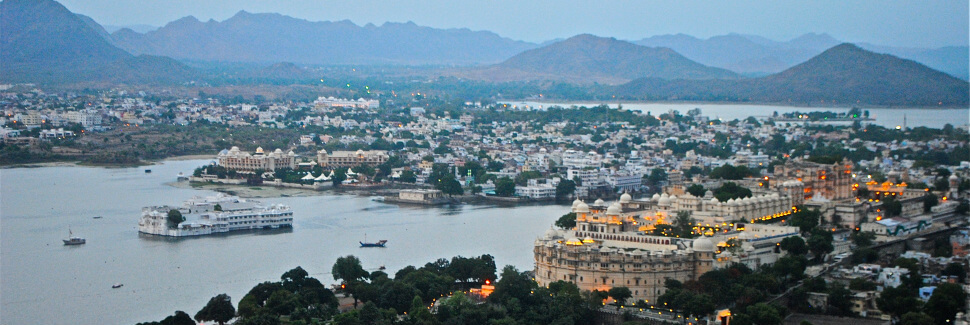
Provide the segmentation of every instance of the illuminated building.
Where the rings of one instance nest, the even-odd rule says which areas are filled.
[[[283,153],[281,149],[277,149],[273,152],[266,155],[261,147],[257,148],[254,154],[242,151],[237,147],[233,146],[230,150],[224,150],[218,154],[217,159],[219,165],[231,170],[250,172],[258,170],[271,171],[282,168],[288,168],[292,169],[296,167],[295,155],[291,150],[287,153]]]

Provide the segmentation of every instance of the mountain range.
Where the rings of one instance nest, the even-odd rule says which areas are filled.
[[[970,83],[932,69],[914,61],[868,51],[855,45],[846,43],[831,48],[805,62],[778,73],[763,77],[733,80],[666,80],[655,78],[642,78],[617,87],[618,98],[646,100],[674,100],[785,103],[799,105],[843,105],[870,104],[892,106],[967,106],[970,101]]]
[[[730,34],[701,39],[683,34],[654,36],[633,42],[645,46],[670,48],[690,59],[702,64],[726,69],[750,76],[765,75],[782,71],[805,61],[842,42],[826,34],[809,33],[787,41],[777,41],[754,35]],[[970,74],[970,48],[963,46],[950,46],[933,49],[883,46],[859,42],[860,47],[874,52],[894,55],[899,57],[913,60],[956,77],[967,80]]]
[[[498,64],[480,69],[464,69],[462,76],[493,81],[533,80],[549,79],[578,83],[600,82],[605,83],[622,83],[639,78],[684,79],[731,79],[739,77],[735,73],[724,69],[709,67],[690,60],[668,48],[641,46],[612,38],[604,38],[586,34],[581,34],[565,40],[520,53]]]
[[[538,88],[565,83],[578,85],[601,84],[584,90],[593,96],[604,91],[626,99],[768,102],[819,104],[861,104],[931,106],[967,106],[968,83],[911,60],[872,52],[852,44],[833,45],[834,39],[826,35],[810,34],[782,44],[759,37],[734,35],[702,41],[682,35],[644,39],[638,43],[667,46],[644,46],[616,39],[582,35],[540,46],[504,38],[490,32],[475,32],[464,29],[437,29],[418,26],[412,23],[358,26],[348,22],[312,22],[276,14],[251,14],[243,11],[223,22],[201,22],[189,16],[143,35],[126,28],[110,34],[98,23],[83,15],[73,14],[54,0],[4,0],[0,6],[0,81],[58,84],[97,83],[172,84],[220,79],[220,83],[233,82],[223,73],[189,67],[181,62],[226,62],[250,67],[228,74],[250,83],[305,83],[326,76],[328,69],[307,69],[305,65],[388,64],[410,67],[402,70],[417,75],[449,76],[495,82],[540,82]],[[751,79],[717,66],[738,63],[743,56],[719,58],[710,53],[747,53],[753,62],[778,62],[772,68],[781,72]],[[907,53],[944,65],[957,63],[968,54],[959,47],[925,51],[909,48]],[[792,64],[793,58],[805,57],[807,61]],[[416,65],[433,65],[437,67],[410,69]],[[682,55],[677,48],[692,54]]]
[[[136,57],[112,45],[103,29],[89,18],[73,14],[60,4],[53,1],[19,0],[6,0],[0,3],[0,58],[0,78],[8,82],[52,82],[59,83],[82,82],[110,82],[125,83],[129,82],[150,83],[159,82],[170,83],[191,79],[195,73],[184,65],[169,58],[145,55]]]
[[[286,62],[321,65],[347,64],[461,65],[486,64],[498,62],[537,45],[501,37],[491,32],[462,29],[437,29],[419,26],[413,23],[386,23],[380,26],[371,25],[358,26],[349,21],[327,22],[314,22],[277,14],[263,13],[255,14],[241,11],[229,19],[219,22],[212,20],[202,22],[191,16],[174,21],[159,29],[142,34],[128,29],[121,29],[111,34],[116,45],[131,53],[168,56],[177,59],[212,61],[268,63]]]

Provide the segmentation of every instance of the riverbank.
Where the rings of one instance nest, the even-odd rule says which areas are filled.
[[[511,105],[530,104],[537,103],[547,107],[560,106],[564,107],[577,106],[583,106],[590,107],[602,105],[609,105],[612,107],[616,105],[703,105],[726,106],[739,105],[773,107],[806,108],[829,109],[849,109],[853,108],[866,109],[901,109],[964,110],[970,109],[970,107],[952,106],[888,106],[864,104],[858,104],[846,105],[842,103],[816,103],[774,102],[740,102],[718,101],[649,101],[627,100],[595,101],[597,100],[561,100],[517,99],[501,101],[498,103]]]

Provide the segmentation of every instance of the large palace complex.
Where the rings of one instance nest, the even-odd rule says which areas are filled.
[[[683,182],[672,182],[663,192],[644,199],[635,199],[629,194],[623,194],[618,201],[610,203],[598,200],[590,204],[577,199],[570,210],[575,216],[576,226],[569,229],[550,229],[534,242],[535,280],[544,286],[559,280],[575,283],[583,290],[608,290],[616,285],[629,288],[635,300],[655,301],[664,291],[664,279],[672,279],[680,281],[695,280],[703,273],[735,263],[741,263],[753,268],[773,263],[786,253],[779,248],[783,238],[800,235],[799,228],[786,225],[786,217],[797,211],[797,206],[819,211],[824,222],[845,230],[853,229],[875,233],[877,240],[885,240],[931,229],[933,221],[953,214],[957,203],[944,199],[937,205],[925,210],[923,204],[927,190],[907,188],[902,179],[858,184],[850,162],[844,161],[831,164],[819,164],[796,159],[775,167],[772,176],[737,181],[753,193],[750,197],[720,201],[709,190],[702,196],[695,196],[685,191]],[[667,225],[675,224],[679,214],[688,214],[694,238],[682,238],[666,233]],[[888,217],[881,201],[889,197],[901,203],[901,210],[896,216]],[[855,192],[865,186],[872,195],[864,200],[856,197]],[[835,250],[849,251],[849,246],[844,245]]]
[[[681,197],[658,195],[648,200],[633,200],[629,194],[624,194],[619,201],[608,205],[600,199],[591,205],[578,200],[573,203],[572,212],[576,214],[576,228],[564,230],[551,229],[535,242],[536,280],[541,286],[560,280],[576,283],[583,290],[607,290],[614,286],[624,286],[630,289],[635,300],[653,301],[664,293],[664,279],[684,281],[695,279],[705,272],[737,262],[755,266],[773,263],[778,257],[776,245],[785,237],[798,235],[797,227],[735,223],[744,215],[751,220],[777,217],[792,212],[791,198],[774,194],[722,203],[713,198]],[[651,235],[657,225],[670,223],[679,210],[696,212],[696,231],[710,235],[692,239]],[[729,241],[737,247],[728,247]]]

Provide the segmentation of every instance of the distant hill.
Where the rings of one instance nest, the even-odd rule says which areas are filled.
[[[755,35],[731,34],[716,36],[706,39],[699,39],[685,34],[667,35],[660,35],[642,39],[634,42],[639,45],[670,48],[690,59],[706,65],[722,68],[750,76],[765,75],[782,71],[805,61],[842,42],[826,34],[809,33],[787,41],[776,41]],[[964,46],[933,49],[892,47],[861,43],[857,45],[874,52],[894,55],[903,58],[914,60],[935,69],[965,80],[970,76],[970,69],[967,62],[970,61],[970,48]]]
[[[0,61],[0,80],[7,82],[60,83],[83,82],[133,82],[180,81],[192,76],[192,71],[179,63],[168,59],[149,56],[136,57],[114,46],[109,42],[103,29],[89,18],[73,14],[60,4],[51,0],[4,0],[0,5]]]
[[[803,63],[779,73],[760,78],[733,80],[707,80],[697,81],[683,80],[667,81],[656,79],[639,79],[616,88],[622,98],[630,99],[765,102],[814,105],[853,104],[869,104],[895,106],[951,106],[967,107],[970,85],[966,82],[913,61],[889,55],[870,52],[855,45],[846,43],[831,48]]]
[[[722,69],[709,67],[690,60],[668,48],[655,48],[640,46],[624,41],[585,34],[572,37],[563,41],[523,52],[499,64],[477,71],[469,72],[467,76],[496,81],[539,79],[559,80],[580,83],[621,83],[638,78],[689,79],[737,78],[735,73]]]
[[[313,22],[278,14],[266,13],[255,14],[241,11],[229,19],[219,22],[212,20],[202,22],[191,16],[174,21],[156,30],[142,34],[129,29],[121,29],[112,34],[115,43],[131,53],[161,55],[182,59],[223,62],[248,62],[259,63],[292,62],[302,64],[399,64],[422,65],[455,64],[459,65],[495,63],[538,45],[504,38],[490,32],[461,29],[438,29],[419,26],[413,23],[386,23],[380,26],[371,25],[358,26],[349,21],[329,22]]]

